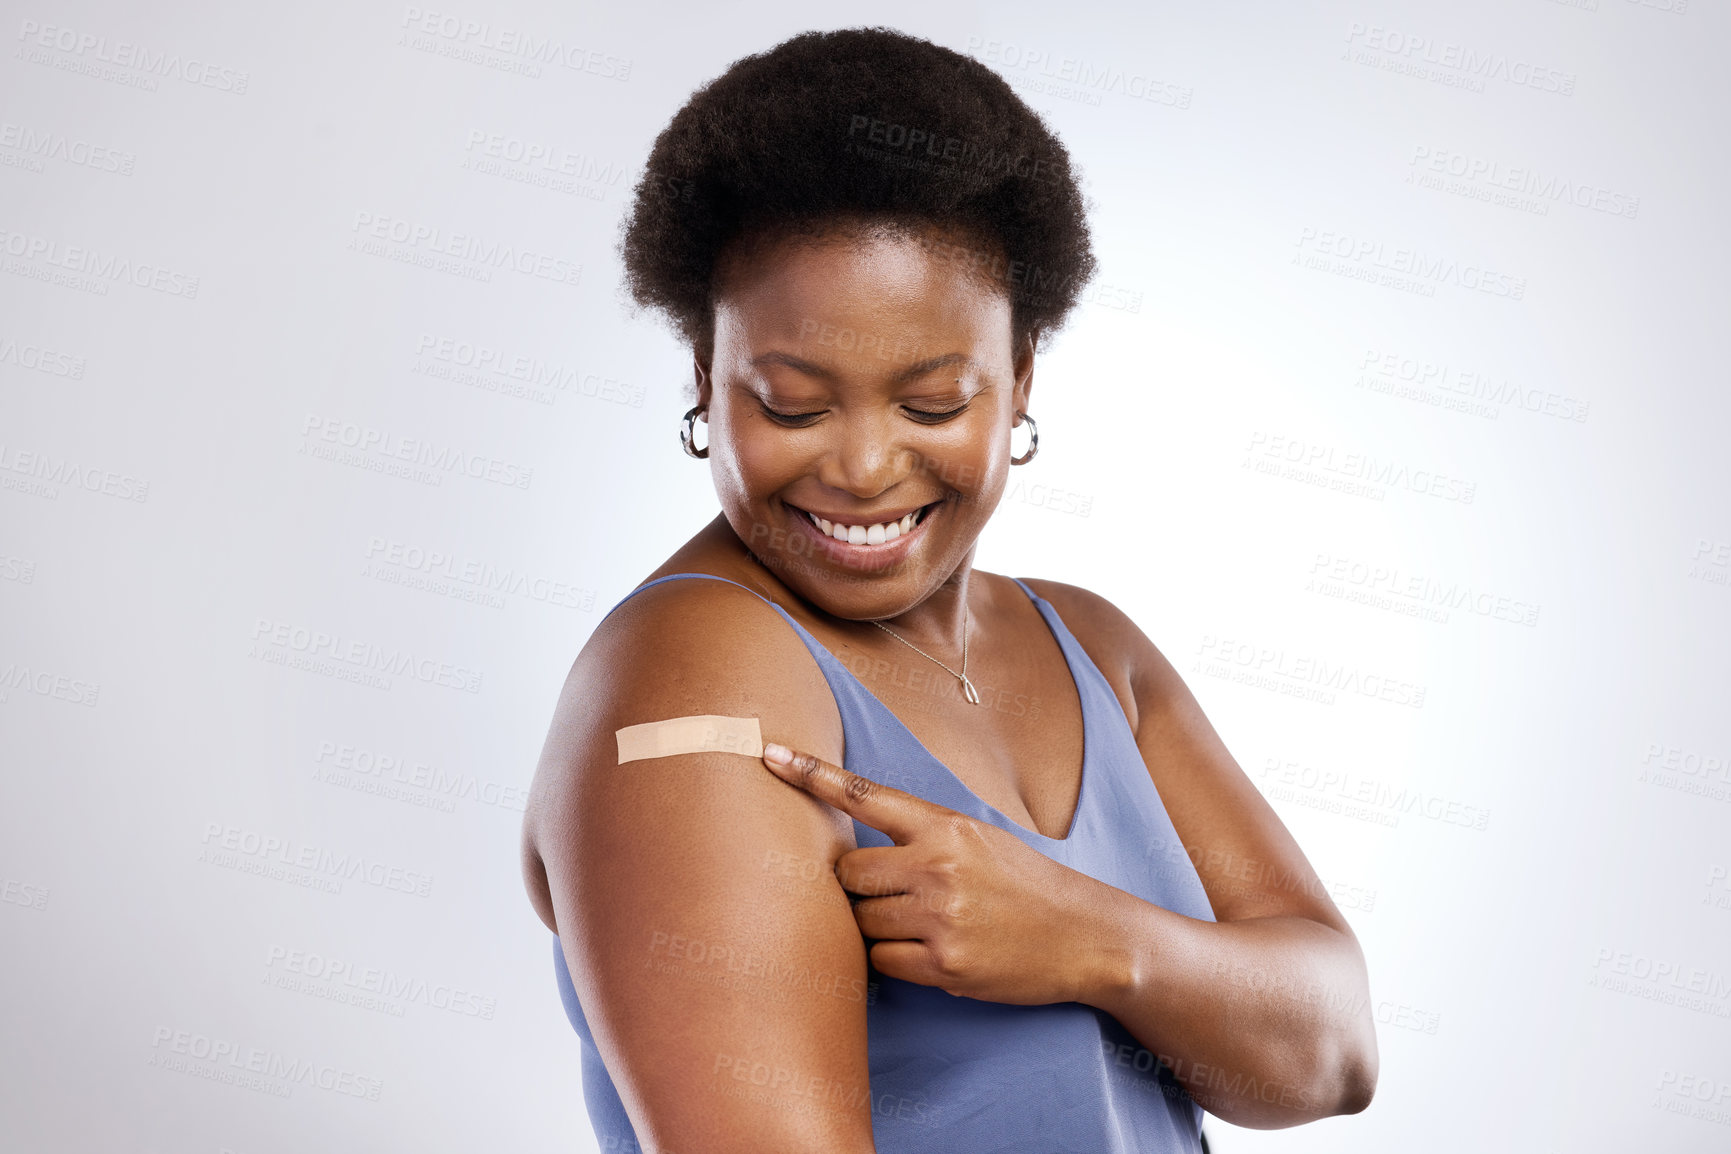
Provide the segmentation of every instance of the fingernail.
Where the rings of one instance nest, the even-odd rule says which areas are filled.
[[[785,766],[791,762],[792,754],[791,750],[779,744],[769,743],[764,746],[763,753],[763,759],[768,763]]]

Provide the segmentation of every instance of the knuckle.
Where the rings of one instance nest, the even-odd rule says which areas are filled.
[[[946,855],[933,857],[927,864],[927,870],[928,874],[942,884],[949,885],[953,884],[961,877],[962,869],[960,862],[956,858]]]
[[[851,775],[846,784],[845,791],[848,797],[855,802],[864,801],[876,795],[877,783],[870,779],[859,775]]]
[[[803,784],[808,784],[813,776],[821,767],[821,761],[813,755],[806,753],[796,753],[792,760],[793,767],[799,771]]]
[[[992,918],[987,908],[979,902],[966,900],[958,897],[947,912],[951,919],[958,923],[965,923],[977,928],[991,924]]]
[[[969,967],[969,962],[965,951],[952,943],[938,942],[930,946],[933,965],[937,973],[948,979],[957,979],[965,976]]]

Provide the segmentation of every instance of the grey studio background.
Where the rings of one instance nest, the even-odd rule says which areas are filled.
[[[1017,471],[978,555],[987,570],[1082,583],[1122,605],[1180,668],[1239,760],[1293,830],[1366,947],[1383,1059],[1377,1100],[1366,1114],[1268,1134],[1207,1123],[1219,1151],[1731,1149],[1731,468],[1727,464],[1727,12],[1703,0],[1065,4],[197,4],[7,3],[0,82],[0,487],[0,1125],[7,1150],[235,1154],[337,1150],[594,1150],[545,931],[522,894],[516,849],[522,803],[565,670],[603,613],[716,511],[707,471],[676,446],[689,360],[667,331],[623,308],[613,241],[651,139],[693,88],[739,57],[807,28],[887,23],[971,54],[1001,71],[1067,140],[1092,198],[1101,276],[1037,370],[1040,460]]]

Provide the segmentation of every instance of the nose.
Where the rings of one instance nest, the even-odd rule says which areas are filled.
[[[827,487],[846,492],[863,500],[869,500],[889,490],[912,474],[917,466],[918,453],[903,440],[893,416],[864,413],[831,424],[832,436],[817,470],[818,480]]]

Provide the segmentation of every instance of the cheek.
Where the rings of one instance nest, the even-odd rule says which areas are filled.
[[[1007,454],[996,451],[989,439],[990,431],[982,429],[958,430],[953,434],[928,437],[917,449],[917,467],[930,480],[973,497],[989,496],[1002,488],[1007,470]]]
[[[978,459],[979,471],[979,482],[968,494],[971,504],[987,517],[998,505],[1006,488],[1008,477],[1007,459],[1001,455],[983,455]]]
[[[745,419],[717,432],[724,438],[727,467],[743,497],[751,498],[783,487],[799,476],[808,464],[808,454],[762,422]]]

